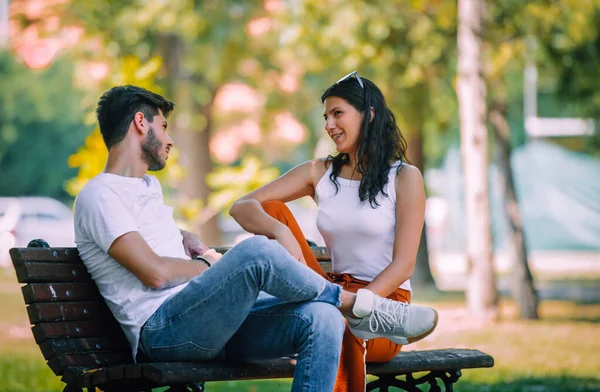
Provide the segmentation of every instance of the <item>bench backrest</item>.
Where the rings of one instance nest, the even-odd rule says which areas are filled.
[[[80,258],[76,248],[12,248],[10,253],[19,283],[24,283],[22,291],[34,337],[50,367],[56,375],[62,375],[66,368],[76,366],[97,368],[132,362],[130,347],[117,321],[115,320]],[[330,270],[330,258],[326,248],[313,247],[313,252],[326,271]],[[215,248],[221,253],[225,253],[229,248]]]
[[[82,262],[76,248],[17,248],[9,250],[19,283],[25,283],[22,290],[34,337],[50,367],[56,375],[61,375],[66,368],[72,366],[97,367],[132,362],[130,348],[120,327],[108,308]]]

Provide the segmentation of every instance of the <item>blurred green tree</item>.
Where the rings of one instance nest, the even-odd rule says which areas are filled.
[[[546,75],[546,89],[559,96],[559,106],[568,108],[568,113],[560,113],[569,117],[579,117],[593,119],[596,123],[596,131],[594,135],[580,139],[580,143],[588,152],[600,156],[600,78],[598,78],[600,66],[600,0],[565,0],[567,1],[539,2],[530,5],[528,22],[531,38],[535,44],[536,61],[540,75]]]
[[[521,74],[530,55],[528,51],[529,27],[527,22],[529,18],[528,6],[533,4],[500,0],[492,3],[488,3],[485,19],[486,28],[482,44],[486,53],[487,64],[484,69],[485,81],[487,85],[487,119],[493,135],[492,149],[494,154],[492,159],[496,162],[500,176],[502,195],[502,206],[509,222],[508,245],[508,253],[512,263],[511,278],[511,291],[514,298],[520,305],[520,316],[525,319],[538,319],[538,299],[528,261],[528,252],[520,209],[516,194],[514,175],[510,160],[516,138],[508,120],[509,102],[510,96],[508,79]]]
[[[0,132],[0,196],[46,195],[67,202],[71,199],[64,189],[64,181],[77,173],[67,163],[68,158],[83,142],[91,127],[82,124],[81,120],[84,115],[84,110],[80,105],[85,93],[72,86],[73,68],[69,57],[55,62],[44,70],[32,70],[20,62],[15,56],[8,52],[0,52]]]

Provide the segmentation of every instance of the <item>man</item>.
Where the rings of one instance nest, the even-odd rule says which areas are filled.
[[[386,300],[372,295],[363,296],[343,291],[338,285],[328,282],[304,265],[296,261],[280,244],[263,236],[255,236],[236,245],[223,257],[206,247],[194,234],[178,230],[172,215],[172,209],[164,204],[160,183],[146,172],[162,169],[166,164],[173,142],[167,132],[167,118],[175,105],[159,95],[136,86],[120,86],[107,91],[100,99],[97,110],[99,126],[109,153],[105,171],[90,181],[79,194],[75,203],[76,243],[83,261],[129,341],[134,358],[158,361],[174,361],[223,359],[254,360],[298,354],[292,390],[331,391],[335,381],[345,323],[339,314],[366,319],[364,325],[391,317],[403,333],[379,333],[383,336],[405,339],[422,334],[433,328],[432,309],[406,305],[400,314],[385,313]]]

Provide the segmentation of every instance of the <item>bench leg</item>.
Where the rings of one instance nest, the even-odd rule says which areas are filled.
[[[366,390],[368,392],[377,390],[380,392],[388,392],[390,387],[394,387],[409,392],[421,392],[417,385],[428,383],[429,385],[429,392],[441,392],[442,390],[438,384],[437,379],[441,380],[444,387],[444,391],[449,392],[453,392],[453,384],[457,382],[462,375],[461,370],[452,370],[450,371],[433,371],[421,377],[416,378],[411,374],[407,374],[405,380],[398,379],[396,375],[381,375],[378,379],[368,383]]]

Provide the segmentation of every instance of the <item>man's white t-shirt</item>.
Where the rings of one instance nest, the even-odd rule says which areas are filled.
[[[159,180],[146,174],[141,178],[134,178],[102,173],[90,181],[77,196],[74,209],[75,227],[75,241],[82,260],[94,280],[112,313],[120,324],[131,346],[134,359],[137,351],[141,327],[166,299],[182,290],[188,283],[164,289],[154,289],[147,287],[136,277],[111,257],[107,253],[114,240],[127,233],[137,230],[155,253],[162,257],[189,259],[184,250],[181,233],[174,220],[172,208],[164,204],[162,191]]]

